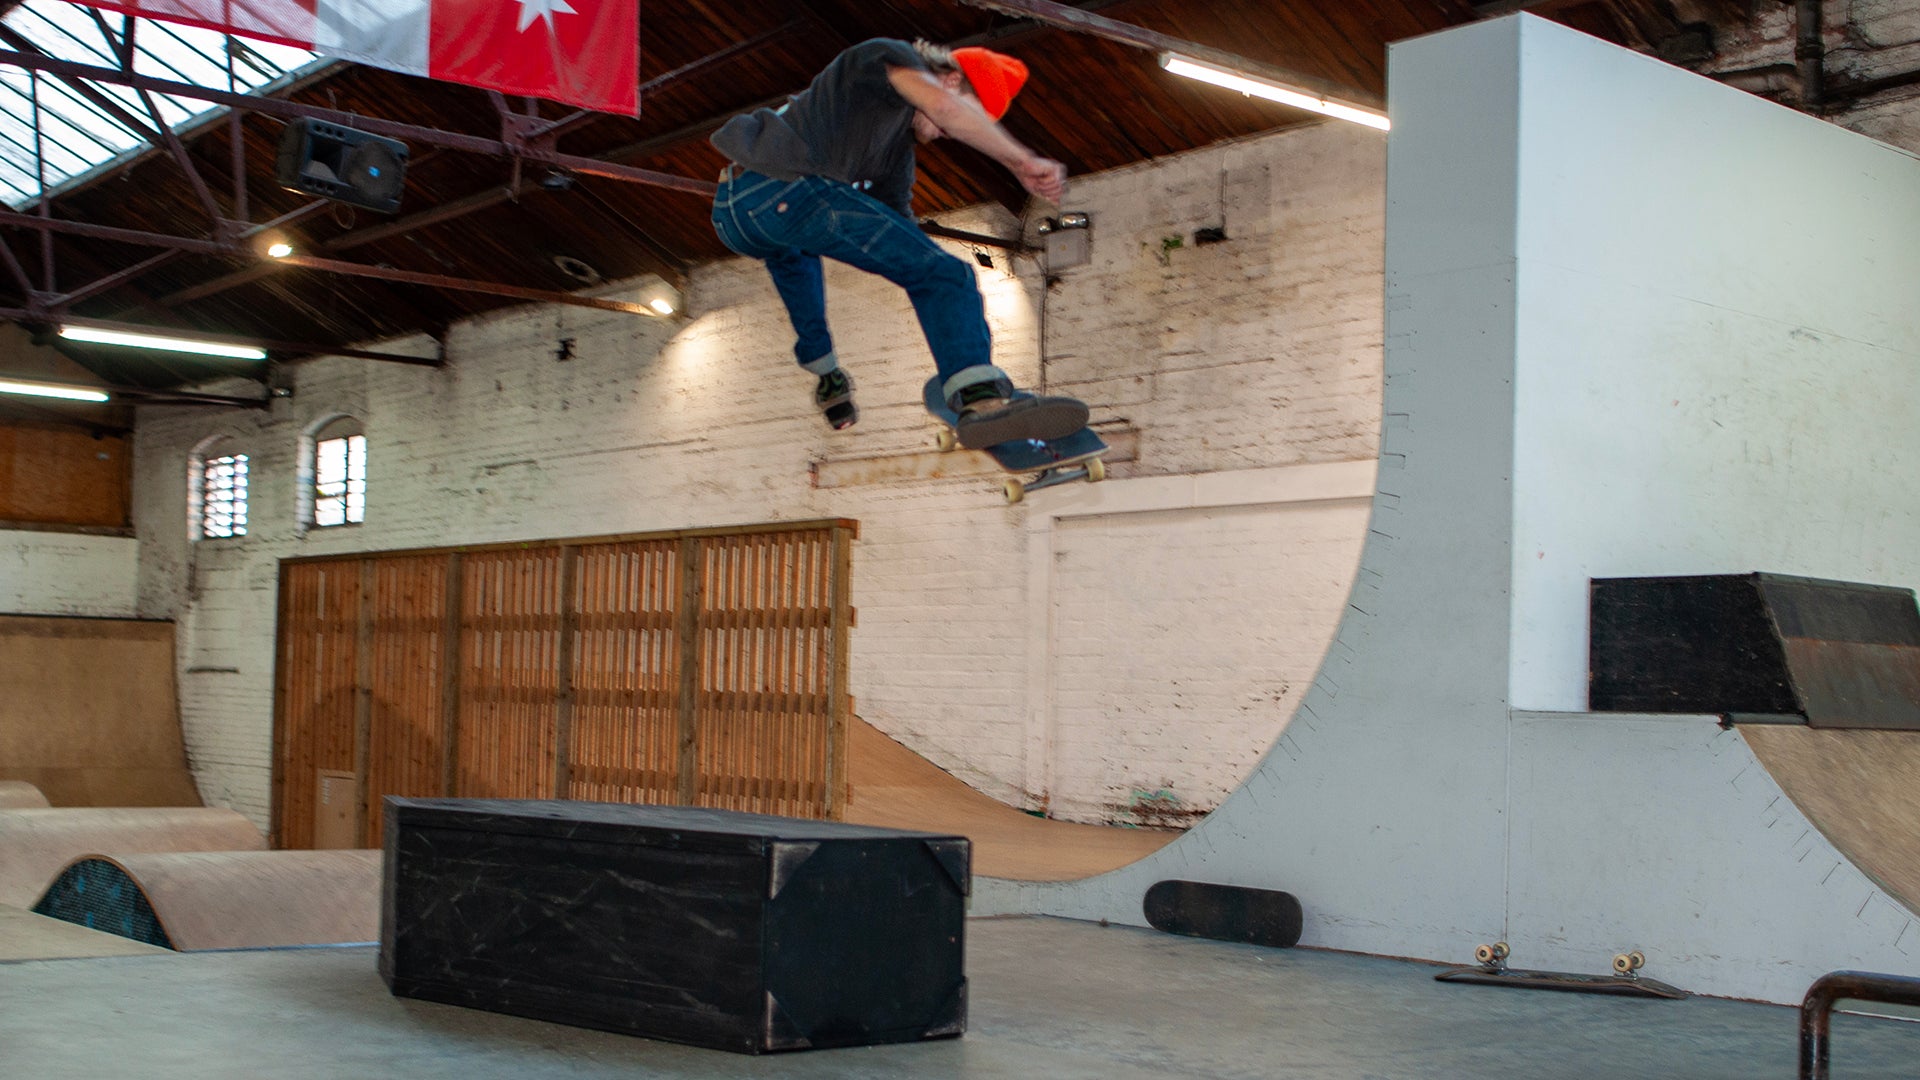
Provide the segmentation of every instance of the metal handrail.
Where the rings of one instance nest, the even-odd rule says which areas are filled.
[[[1800,1028],[1800,1080],[1829,1080],[1830,1016],[1837,1002],[1846,999],[1915,1006],[1920,1006],[1920,978],[1878,974],[1854,971],[1838,971],[1820,977],[1810,987],[1801,1005]]]

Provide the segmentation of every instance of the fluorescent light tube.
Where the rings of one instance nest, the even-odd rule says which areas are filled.
[[[1322,96],[1166,51],[1159,56],[1161,66],[1172,73],[1302,109],[1386,131],[1390,126],[1387,116],[1377,111],[1336,101]]]
[[[102,403],[110,401],[108,393],[74,386],[22,382],[7,380],[0,380],[0,393]]]
[[[77,341],[189,353],[248,360],[265,360],[265,350],[256,347],[143,334],[98,329],[81,326],[63,326],[59,332],[61,337]]]

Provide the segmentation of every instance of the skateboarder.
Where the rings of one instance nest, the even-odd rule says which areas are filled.
[[[966,262],[943,251],[917,226],[910,210],[916,144],[949,135],[1005,164],[1032,195],[1057,202],[1065,192],[1065,166],[1022,145],[998,123],[1028,76],[1022,61],[981,47],[951,49],[922,42],[875,38],[846,49],[787,104],[735,116],[711,140],[732,162],[722,173],[713,208],[715,231],[730,250],[764,260],[796,332],[795,359],[817,381],[813,399],[836,430],[856,421],[852,379],[839,365],[827,323],[821,258],[826,256],[881,276],[906,289],[933,355],[961,445],[976,449],[1014,439],[1064,437],[1086,425],[1088,408],[1072,398],[1016,394],[1009,376],[992,364],[990,334],[974,273]]]

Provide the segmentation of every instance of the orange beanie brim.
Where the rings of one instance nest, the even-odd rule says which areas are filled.
[[[1028,67],[1018,59],[980,47],[962,47],[951,52],[955,61],[965,75],[986,112],[997,121],[1004,115],[1028,78]]]

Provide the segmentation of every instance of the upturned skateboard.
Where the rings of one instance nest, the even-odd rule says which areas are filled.
[[[1611,974],[1572,973],[1508,968],[1505,963],[1510,951],[1506,942],[1479,945],[1474,952],[1477,965],[1450,968],[1435,975],[1435,980],[1483,985],[1646,997],[1679,1000],[1689,998],[1689,993],[1661,981],[1639,977],[1638,972],[1645,962],[1645,956],[1637,950],[1614,955]]]
[[[1143,912],[1150,926],[1164,932],[1287,949],[1297,944],[1303,929],[1303,910],[1297,898],[1282,891],[1182,880],[1163,880],[1150,887],[1143,901]]]
[[[1033,474],[1025,479],[1015,475],[1004,482],[1003,489],[1008,503],[1019,503],[1028,492],[1077,481],[1098,482],[1105,479],[1105,464],[1100,458],[1109,448],[1090,428],[1084,427],[1070,435],[1053,439],[1018,439],[989,446],[983,449],[1003,470],[1013,474]],[[922,393],[926,410],[943,424],[936,441],[942,452],[958,449],[957,415],[947,404],[941,389],[941,381],[937,376],[927,382]],[[1016,391],[1015,399],[1032,398],[1028,392]]]

